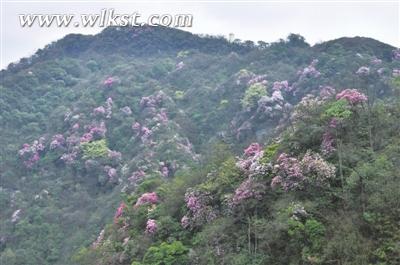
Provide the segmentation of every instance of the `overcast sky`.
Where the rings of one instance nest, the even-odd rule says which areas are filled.
[[[150,14],[193,14],[193,27],[183,29],[196,33],[203,33],[217,35],[227,35],[234,32],[236,39],[272,42],[285,37],[290,33],[302,34],[310,44],[342,37],[361,36],[370,37],[400,48],[400,40],[399,1],[340,1],[313,0],[309,1],[278,1],[261,3],[256,1],[239,3],[235,2],[208,1],[204,2],[198,1],[185,2],[149,3],[129,1],[129,3],[114,0],[108,2],[102,1],[79,3],[75,0],[46,2],[34,0],[17,1],[13,0],[2,0],[1,19],[1,65],[2,69],[10,63],[31,55],[39,48],[70,33],[95,34],[103,28],[77,28],[72,26],[65,28],[40,28],[36,26],[29,28],[20,26],[18,15],[27,13],[46,14],[74,14],[78,16],[83,13],[99,13],[102,8],[114,8],[117,13],[129,14],[138,11],[144,18]]]

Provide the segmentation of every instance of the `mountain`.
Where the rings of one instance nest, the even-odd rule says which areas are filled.
[[[0,119],[1,123],[0,256],[1,264],[60,264],[360,264],[399,264],[400,178],[399,96],[400,52],[396,48],[368,38],[343,38],[311,46],[299,35],[292,34],[285,40],[273,43],[231,42],[219,37],[201,36],[174,29],[159,27],[123,28],[111,27],[94,36],[71,34],[1,71]]]

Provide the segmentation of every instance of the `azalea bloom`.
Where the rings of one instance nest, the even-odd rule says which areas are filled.
[[[154,192],[150,192],[152,193],[146,193],[142,194],[140,198],[137,201],[135,205],[136,206],[140,206],[146,204],[156,204],[158,201],[158,197],[156,193]]]
[[[360,92],[356,89],[345,89],[336,95],[336,99],[338,100],[342,99],[346,99],[347,101],[353,105],[367,101],[368,99],[366,95]]]
[[[114,81],[115,81],[113,77],[107,77],[109,78],[105,79],[103,83],[104,85],[109,87],[113,85]]]
[[[146,224],[146,228],[145,232],[148,234],[152,234],[156,233],[157,229],[157,224],[155,220],[153,219],[148,219]]]

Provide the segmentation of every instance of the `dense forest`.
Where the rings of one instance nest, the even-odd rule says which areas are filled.
[[[159,27],[122,28],[110,27],[96,35],[70,35],[39,50],[32,56],[10,65],[0,72],[0,141],[1,146],[0,167],[0,265],[94,265],[277,264],[394,265],[400,262],[400,49],[369,38],[342,38],[310,46],[302,36],[294,34],[273,43],[234,40],[230,42],[222,37],[197,35],[175,29]]]

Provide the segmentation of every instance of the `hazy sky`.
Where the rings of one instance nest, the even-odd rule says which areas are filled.
[[[190,1],[186,2],[170,1],[151,2],[147,1],[136,2],[132,0],[128,2],[118,1],[100,1],[86,0],[85,4],[76,0],[43,1],[31,0],[20,1],[16,0],[0,0],[2,4],[1,17],[1,68],[6,67],[10,62],[14,62],[21,58],[32,55],[37,49],[70,33],[78,33],[91,34],[99,32],[103,28],[77,28],[72,26],[65,28],[39,28],[38,26],[22,28],[19,23],[18,15],[27,13],[46,14],[74,14],[78,16],[83,13],[99,13],[102,8],[114,8],[117,13],[127,13],[140,12],[144,17],[150,14],[180,14],[184,13],[193,14],[193,27],[183,29],[196,33],[204,33],[216,35],[227,35],[234,32],[236,38],[247,40],[272,42],[285,37],[290,33],[298,33],[305,37],[308,42],[312,44],[345,36],[359,36],[370,37],[395,46],[400,47],[400,23],[399,18],[400,8],[399,1],[329,1],[325,0],[293,1],[242,1]]]

